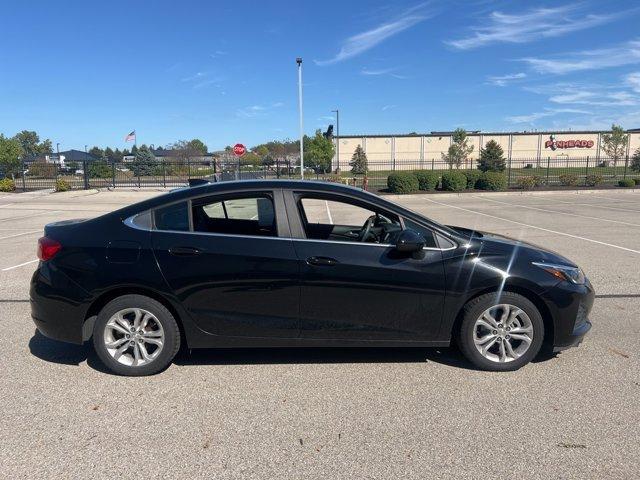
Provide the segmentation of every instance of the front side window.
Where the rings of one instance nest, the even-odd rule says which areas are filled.
[[[310,196],[303,196],[298,202],[306,237],[310,239],[332,241],[342,241],[385,244],[393,242],[401,228],[398,218],[392,214],[358,204],[336,199]]]
[[[198,232],[215,233],[235,235],[268,236],[277,236],[276,217],[272,198],[267,195],[260,195],[231,198],[206,199],[194,201],[192,205],[193,227],[194,231]]]

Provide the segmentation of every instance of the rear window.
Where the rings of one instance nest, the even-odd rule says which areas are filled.
[[[189,231],[189,223],[187,203],[185,202],[178,203],[156,209],[154,215],[155,229],[158,230],[183,231]]]

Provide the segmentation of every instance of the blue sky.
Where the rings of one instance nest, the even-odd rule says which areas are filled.
[[[23,129],[35,130],[64,149],[96,145],[122,147],[124,135],[136,128],[139,142],[164,145],[180,139],[201,138],[214,150],[239,141],[251,145],[277,138],[298,136],[296,55],[304,58],[305,131],[310,133],[333,122],[331,109],[341,109],[341,134],[429,132],[463,127],[470,130],[599,129],[616,122],[627,128],[640,128],[640,3],[634,1],[535,2],[531,1],[321,1],[182,1],[52,2],[48,1],[4,2],[2,38],[0,45],[0,132],[10,136]]]

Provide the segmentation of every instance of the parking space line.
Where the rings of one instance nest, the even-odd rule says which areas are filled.
[[[21,236],[28,235],[36,233],[41,233],[44,231],[41,229],[39,230],[32,231],[20,233],[2,237],[0,237],[0,240],[2,240],[16,237]]]
[[[628,212],[635,213],[640,213],[640,210],[620,208],[618,207],[605,206],[601,205],[586,203],[577,203],[565,201],[555,199],[553,200],[560,203],[572,205],[577,206],[586,206],[600,208],[615,210]]]
[[[606,246],[638,254],[640,254],[640,251],[588,238],[544,228],[500,217],[480,212],[457,206],[447,204],[429,199],[424,199],[430,202],[443,206],[453,208],[471,213],[512,223],[526,227],[572,238],[583,240],[589,242]]]
[[[546,208],[535,207],[526,205],[510,203],[475,195],[474,194],[474,198],[478,198],[487,201],[510,206],[523,208],[558,214],[584,218],[589,219],[632,226],[640,227],[640,224],[633,223],[616,220],[612,220],[599,217],[595,217],[584,215],[545,209]]]
[[[18,220],[28,218],[56,213],[61,213],[61,211],[55,210],[54,211],[50,211],[39,213],[23,216],[22,216],[7,218],[0,219],[0,222],[6,222],[14,220]]]
[[[9,271],[17,268],[31,264],[39,261],[40,260],[37,259],[33,260],[16,265],[4,268],[0,271],[6,272],[4,271]]]

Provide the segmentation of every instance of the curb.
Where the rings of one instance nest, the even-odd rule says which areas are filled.
[[[450,198],[457,198],[470,195],[482,197],[485,196],[534,196],[557,195],[579,195],[602,194],[610,193],[614,192],[624,194],[636,194],[640,195],[640,188],[635,188],[621,189],[603,189],[581,190],[557,190],[535,191],[512,191],[496,192],[474,191],[451,193],[438,193],[400,194],[384,194],[384,198],[397,200],[405,198],[418,198],[427,197]]]

